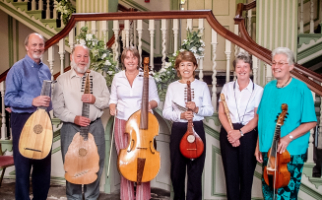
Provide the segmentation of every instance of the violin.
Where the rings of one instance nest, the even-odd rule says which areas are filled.
[[[284,119],[286,118],[288,108],[287,104],[282,104],[282,111],[279,115],[277,121],[272,145],[269,151],[268,152],[268,161],[267,166],[264,167],[264,172],[263,174],[266,184],[270,186],[276,194],[278,188],[284,187],[288,185],[290,180],[290,173],[287,168],[287,163],[291,161],[291,158],[289,153],[287,150],[283,153],[281,154],[277,152],[278,144],[280,139],[281,127],[284,123]]]
[[[204,144],[202,140],[198,134],[197,134],[193,128],[193,120],[191,119],[189,120],[188,121],[187,130],[180,142],[180,150],[183,156],[192,160],[196,159],[197,158],[203,153],[204,149]],[[191,101],[191,90],[190,81],[187,81],[187,85],[186,92],[187,100],[188,102]],[[190,109],[188,109],[188,111],[193,111]]]
[[[125,133],[129,134],[128,135],[128,145],[127,149],[121,149],[119,153],[118,160],[118,168],[123,177],[131,181],[136,182],[139,184],[142,182],[146,182],[150,181],[156,177],[159,171],[160,167],[160,153],[154,149],[154,137],[158,135],[159,129],[159,124],[157,119],[152,113],[148,112],[149,99],[149,58],[145,56],[144,61],[144,81],[142,99],[142,104],[141,109],[132,114],[128,120],[126,124]]]

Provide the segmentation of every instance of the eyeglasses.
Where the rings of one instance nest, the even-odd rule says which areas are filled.
[[[286,64],[290,64],[289,63],[277,62],[272,62],[272,66],[275,66],[280,67]]]

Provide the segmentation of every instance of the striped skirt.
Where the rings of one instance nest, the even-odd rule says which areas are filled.
[[[148,200],[151,198],[150,187],[150,182],[141,183],[141,185],[137,185],[136,190],[136,195],[134,195],[134,183],[126,179],[122,176],[121,176],[120,197],[120,199],[125,200],[135,200],[133,199],[140,200]],[[126,120],[119,119],[115,117],[115,127],[114,131],[115,137],[115,144],[118,155],[120,150],[121,149],[126,149],[128,145],[128,135],[124,133],[125,131]],[[136,198],[133,197],[136,196]]]

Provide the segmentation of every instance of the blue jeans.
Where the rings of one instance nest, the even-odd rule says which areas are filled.
[[[19,151],[19,140],[22,129],[25,123],[31,115],[33,113],[11,113],[11,122],[13,141],[13,154],[16,173],[15,196],[16,200],[30,200],[29,196],[30,176],[31,166],[33,167],[32,176],[32,185],[34,200],[46,200],[48,192],[50,185],[51,161],[51,151],[47,157],[41,160],[35,160],[23,157]]]

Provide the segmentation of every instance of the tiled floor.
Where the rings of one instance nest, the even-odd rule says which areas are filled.
[[[15,183],[13,179],[4,179],[0,188],[0,200],[14,200],[15,198],[14,191]],[[48,195],[48,196],[47,200],[67,200],[65,193],[65,186],[55,185],[51,185]],[[161,189],[153,188],[151,190],[151,200],[169,200],[170,193],[167,191]],[[119,195],[118,193],[110,194],[101,193],[99,200],[117,200],[119,199]]]

